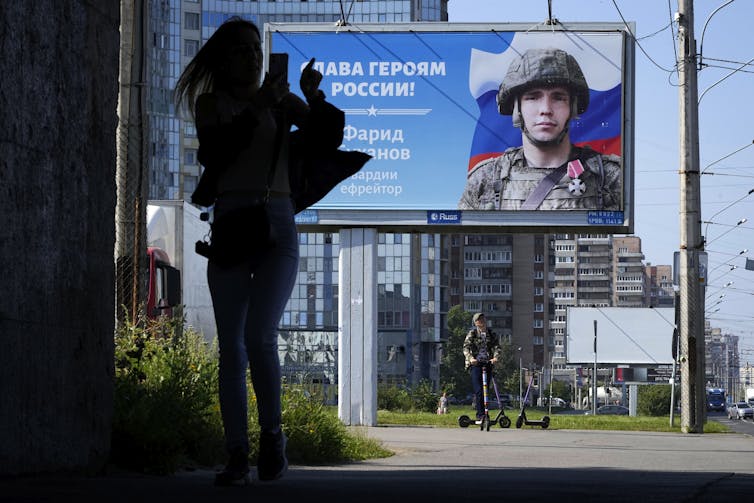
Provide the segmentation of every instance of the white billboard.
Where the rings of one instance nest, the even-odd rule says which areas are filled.
[[[568,364],[592,364],[595,360],[595,322],[596,324],[596,361],[600,364],[663,365],[673,363],[672,352],[672,342],[675,325],[675,308],[580,307],[568,307],[566,326],[566,358]]]

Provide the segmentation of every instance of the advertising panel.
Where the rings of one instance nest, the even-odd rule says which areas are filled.
[[[597,362],[603,364],[648,365],[667,365],[673,362],[672,349],[675,324],[675,308],[581,307],[568,307],[566,326],[566,355],[568,364],[588,364],[594,362],[596,353]]]
[[[347,113],[343,149],[364,151],[374,156],[361,171],[336,187],[327,197],[298,217],[301,227],[376,226],[382,228],[445,228],[465,232],[484,231],[527,232],[572,231],[628,233],[633,231],[633,46],[624,24],[588,24],[524,27],[519,25],[430,23],[344,26],[270,23],[264,25],[266,52],[288,53],[290,90],[300,94],[297,76],[312,57],[323,76],[321,87],[329,101]]]

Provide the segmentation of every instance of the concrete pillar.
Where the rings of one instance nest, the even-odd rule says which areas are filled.
[[[347,425],[375,426],[377,422],[377,292],[376,284],[377,232],[373,227],[366,229],[341,229],[340,235],[339,278],[338,395],[338,414],[342,422]]]

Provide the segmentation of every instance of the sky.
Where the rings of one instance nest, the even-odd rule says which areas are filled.
[[[724,333],[738,335],[740,360],[754,365],[754,271],[745,270],[746,257],[754,260],[754,32],[749,24],[754,15],[754,3],[750,0],[695,0],[693,8],[697,53],[701,53],[702,68],[697,72],[699,103],[699,144],[702,235],[706,237],[709,270],[705,295],[707,318],[713,327],[720,327]],[[547,19],[551,8],[552,17],[564,23],[595,22],[626,22],[635,24],[635,117],[634,124],[635,216],[634,235],[640,236],[646,264],[671,264],[680,244],[680,156],[678,75],[675,71],[678,23],[672,22],[679,6],[676,0],[448,0],[449,22],[542,24]]]

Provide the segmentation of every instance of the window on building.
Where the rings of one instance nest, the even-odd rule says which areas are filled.
[[[193,12],[184,12],[184,29],[193,30],[200,30],[200,17],[199,13]]]
[[[184,150],[184,164],[187,165],[195,165],[197,162],[197,150],[195,149],[188,148]]]
[[[468,312],[476,312],[481,311],[482,303],[481,301],[464,301],[464,310]]]
[[[480,279],[482,276],[482,272],[481,268],[465,268],[464,271],[464,278],[469,279]]]
[[[184,39],[184,57],[191,58],[195,56],[199,49],[199,41],[191,39]]]
[[[194,192],[196,188],[198,181],[197,177],[188,175],[185,174],[183,182],[183,194],[190,194]]]

